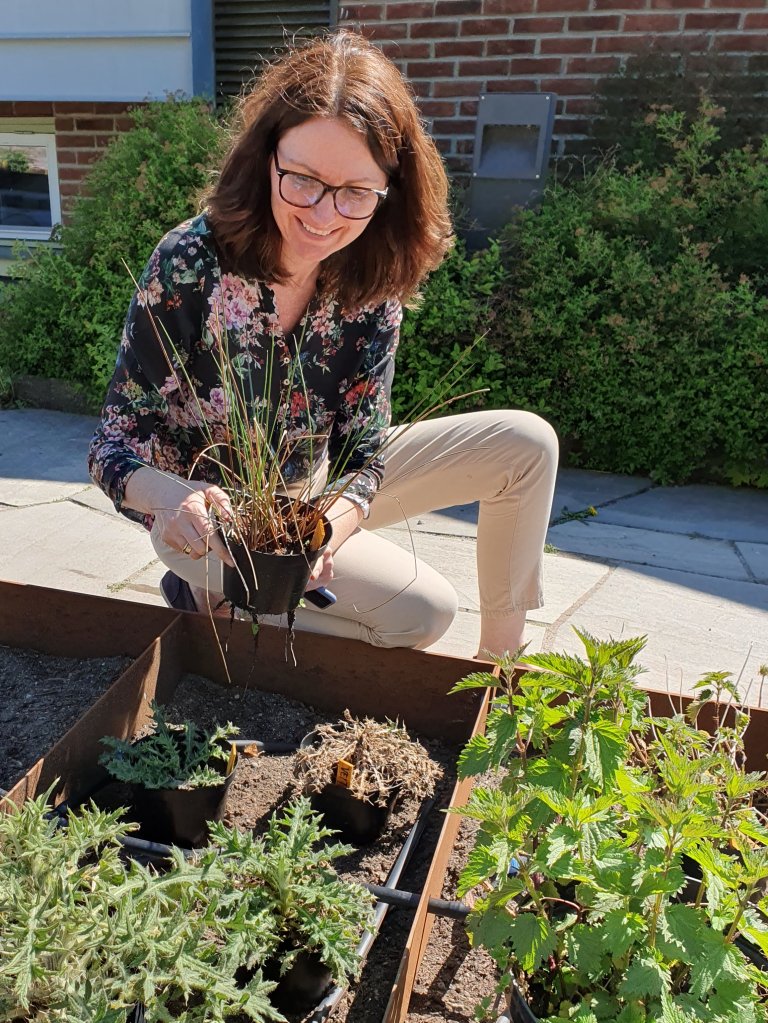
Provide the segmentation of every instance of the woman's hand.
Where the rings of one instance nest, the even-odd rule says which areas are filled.
[[[218,486],[199,481],[187,480],[169,473],[160,474],[147,467],[142,467],[131,476],[126,484],[125,501],[131,507],[141,512],[153,515],[159,536],[169,546],[197,561],[211,551],[227,564],[234,567],[232,559],[218,532],[219,522],[232,518],[232,509],[226,493]]]
[[[321,586],[327,586],[333,578],[333,555],[330,549],[326,549],[323,554],[317,561],[305,589],[310,590],[315,589]]]

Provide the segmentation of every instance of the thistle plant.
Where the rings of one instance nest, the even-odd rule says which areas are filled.
[[[500,992],[516,982],[539,1019],[615,1020],[626,1023],[765,1020],[764,975],[751,961],[761,952],[768,953],[768,826],[756,803],[768,783],[764,773],[746,771],[743,739],[750,718],[728,673],[711,673],[702,679],[687,710],[651,718],[645,694],[633,685],[641,669],[635,662],[645,638],[601,642],[579,631],[586,657],[550,653],[496,658],[500,677],[479,671],[454,688],[491,687],[494,694],[486,735],[472,738],[460,758],[459,773],[465,777],[490,770],[500,771],[498,787],[478,786],[460,813],[480,823],[476,843],[460,880],[459,894],[479,889],[468,923],[471,939],[489,948],[501,971]],[[710,731],[698,725],[705,718],[711,719]],[[516,662],[529,670],[517,674]]]
[[[149,1023],[178,1019],[191,1023],[284,1021],[269,999],[276,983],[263,979],[262,966],[277,955],[285,973],[301,947],[316,952],[338,982],[360,969],[356,951],[363,929],[372,922],[372,897],[360,886],[338,878],[331,861],[350,850],[343,845],[319,846],[331,833],[303,799],[273,817],[262,840],[218,824],[212,827],[212,846],[188,860],[177,848],[163,873],[126,859],[121,841],[134,828],[120,819],[121,811],[106,813],[92,806],[68,813],[66,821],[49,812],[44,795],[0,816],[0,1019],[29,1023],[123,1023],[134,1003],[143,1002]]]
[[[69,814],[66,826],[47,810],[45,795],[0,815],[0,1019],[48,1023],[123,1023],[136,1002],[144,1002],[148,1021],[183,1019],[189,1023],[247,1019],[259,1022],[284,1020],[268,999],[275,985],[257,972],[243,988],[236,983],[220,936],[246,931],[252,954],[262,960],[277,946],[273,922],[267,911],[218,922],[218,904],[231,887],[224,872],[187,863],[179,853],[167,873],[160,875],[137,863],[125,861],[120,841],[133,827],[120,820],[120,811],[106,814],[94,806]]]
[[[361,885],[340,879],[332,865],[334,860],[352,851],[348,845],[324,843],[335,832],[323,826],[321,816],[313,812],[307,799],[299,799],[271,818],[266,834],[258,839],[220,824],[211,825],[212,850],[202,856],[201,864],[204,868],[213,863],[226,874],[239,897],[235,899],[238,914],[250,915],[253,906],[267,911],[275,922],[275,930],[281,947],[280,972],[285,974],[301,950],[315,952],[339,983],[359,971],[360,959],[356,951],[362,932],[373,923],[373,898]],[[229,934],[227,956],[239,955]],[[256,957],[252,955],[242,960],[250,969]]]
[[[154,724],[153,732],[137,741],[129,741],[106,736],[100,741],[109,749],[100,758],[100,762],[114,778],[120,781],[142,786],[148,789],[183,788],[188,789],[220,785],[234,767],[235,757],[231,740],[240,731],[230,723],[205,731],[189,720],[176,725],[168,722],[162,707],[153,701],[151,707]]]

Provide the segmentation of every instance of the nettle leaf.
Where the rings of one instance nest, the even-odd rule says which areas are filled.
[[[482,774],[490,768],[492,760],[490,741],[483,735],[475,735],[467,743],[461,752],[458,759],[457,771],[459,778],[463,779],[473,776]]]
[[[466,865],[460,875],[457,891],[459,897],[463,898],[466,893],[483,881],[493,876],[497,870],[498,860],[489,847],[476,846],[469,855]]]
[[[566,944],[568,959],[578,971],[592,980],[596,980],[605,972],[604,967],[606,956],[606,952],[603,929],[591,925],[577,924],[569,930],[566,936]]]
[[[568,791],[567,783],[570,773],[566,764],[559,760],[548,757],[542,757],[529,761],[527,774],[530,781],[537,786],[543,787],[559,793],[564,793]]]
[[[481,688],[497,688],[500,684],[500,680],[489,672],[474,672],[466,676],[457,682],[448,692],[449,695],[466,690],[471,690]]]
[[[691,967],[690,991],[692,995],[704,998],[726,978],[737,979],[744,976],[744,961],[741,953],[718,932],[710,930],[701,937],[701,943],[704,947]]]
[[[467,918],[466,926],[473,946],[481,945],[490,951],[498,963],[507,963],[509,956],[508,942],[510,931],[510,926],[514,919],[510,912],[503,906],[496,907],[489,905],[487,900],[483,900],[477,903],[475,910]]]
[[[678,959],[690,965],[701,952],[702,933],[708,929],[707,922],[702,911],[693,906],[675,904],[664,907],[659,917],[659,930],[657,936],[657,942],[661,951],[671,959]]]
[[[516,751],[516,742],[518,731],[518,724],[516,719],[508,713],[499,711],[489,715],[486,725],[486,735],[491,747],[492,766],[498,767],[502,765],[506,757],[513,755]]]
[[[614,958],[623,956],[632,945],[638,943],[646,933],[646,923],[640,914],[627,911],[623,908],[609,910],[605,917],[602,932],[606,952],[610,952]]]
[[[676,1004],[669,992],[664,991],[661,996],[661,1003],[662,1011],[660,1023],[691,1023],[699,1020],[699,1016],[693,1012],[689,1014],[680,1006]]]
[[[628,999],[653,997],[658,998],[664,992],[669,990],[670,984],[669,972],[650,952],[634,957],[626,971],[624,979],[619,988],[619,992],[621,996]]]
[[[647,1017],[644,1007],[636,1002],[631,1002],[623,1007],[621,1011],[616,1018],[616,1023],[646,1023]]]
[[[587,744],[594,752],[595,765],[590,768],[590,775],[597,785],[611,785],[615,776],[626,755],[626,739],[621,729],[612,722],[604,719],[600,719],[588,725],[585,734]]]
[[[539,854],[544,860],[548,867],[556,876],[560,876],[572,867],[575,852],[579,839],[579,832],[569,825],[563,823],[554,825],[540,846]]]
[[[508,939],[511,943],[516,957],[524,972],[531,972],[557,948],[557,934],[546,920],[531,912],[523,912],[509,919],[508,932]]]

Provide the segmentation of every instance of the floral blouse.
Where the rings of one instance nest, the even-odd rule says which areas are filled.
[[[204,213],[169,232],[154,251],[129,308],[115,371],[89,452],[90,475],[123,514],[151,528],[152,519],[123,506],[126,480],[142,464],[214,484],[221,481],[214,463],[204,457],[197,461],[211,439],[225,435],[225,397],[216,349],[225,328],[229,356],[238,369],[249,413],[267,408],[291,442],[289,455],[280,466],[286,485],[307,481],[314,463],[328,453],[335,489],[352,480],[343,495],[365,507],[382,483],[383,461],[377,456],[390,421],[390,392],[402,310],[397,300],[352,311],[342,310],[332,298],[314,298],[293,334],[286,336],[280,325],[271,286],[221,271],[212,232]]]

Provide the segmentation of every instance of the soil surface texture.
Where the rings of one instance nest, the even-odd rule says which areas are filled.
[[[414,986],[406,1023],[436,1023],[443,1020],[453,1023],[471,1023],[476,1019],[475,1010],[483,998],[493,998],[498,977],[498,969],[489,954],[483,948],[471,948],[463,921],[437,917],[435,921]],[[465,818],[461,824],[458,837],[448,865],[442,896],[446,900],[455,900],[459,876],[474,845],[477,823]],[[502,1005],[494,1007],[493,1000],[486,1018],[494,1021],[502,1011]]]
[[[9,789],[49,750],[131,663],[130,657],[93,658],[89,659],[46,655],[37,651],[0,645],[0,778],[0,788]]]
[[[234,691],[192,674],[183,677],[166,709],[169,722],[191,720],[204,727],[230,721],[240,729],[240,739],[299,743],[316,725],[329,720],[327,713],[276,694],[256,690]],[[390,910],[364,965],[360,981],[353,982],[331,1017],[339,1023],[379,1023],[386,1007],[414,914],[405,910]],[[271,813],[297,794],[293,773],[293,755],[242,756],[228,795],[225,823],[257,832],[263,831]],[[419,802],[407,798],[396,806],[381,838],[370,846],[361,848],[334,862],[337,869],[344,877],[383,885],[420,810]],[[427,749],[431,757],[443,767],[443,776],[436,791],[437,807],[429,813],[424,833],[397,887],[418,892],[424,883],[443,821],[441,809],[447,806],[455,781],[455,767],[458,751],[412,733]]]

